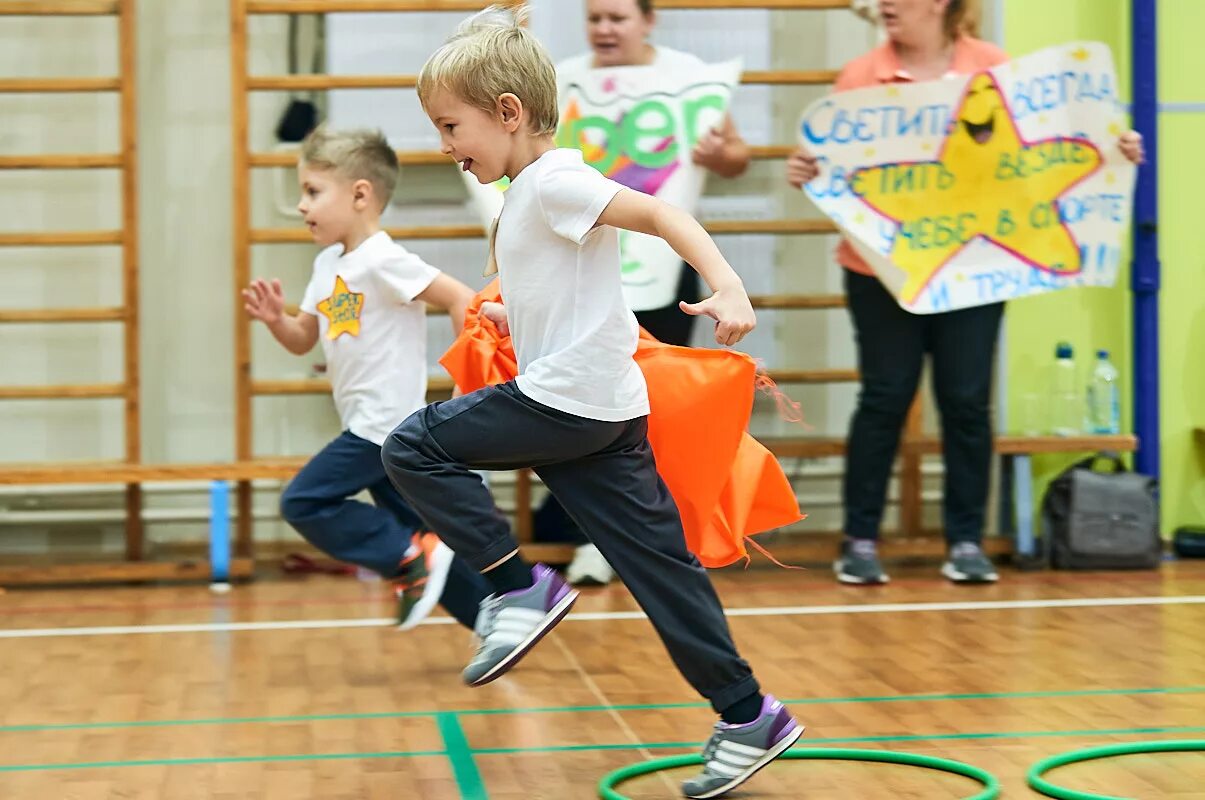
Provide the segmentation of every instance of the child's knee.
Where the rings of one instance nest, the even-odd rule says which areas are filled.
[[[413,414],[394,429],[382,445],[382,463],[388,475],[395,480],[406,472],[419,466],[422,460],[420,449],[422,443],[426,436],[426,429],[418,414]]]
[[[300,492],[295,490],[293,484],[289,484],[281,495],[279,505],[279,511],[283,520],[294,527],[305,522],[313,513],[314,503]]]

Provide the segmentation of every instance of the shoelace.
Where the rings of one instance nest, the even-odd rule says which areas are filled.
[[[723,729],[722,723],[718,722],[713,725],[713,733],[706,744],[703,751],[702,756],[705,772],[710,772],[710,763],[713,759],[718,749],[720,740],[720,734]]]
[[[877,547],[874,541],[866,539],[856,539],[852,541],[850,549],[852,554],[861,558],[874,558],[877,554]]]
[[[474,648],[483,643],[495,627],[497,614],[501,603],[501,597],[491,595],[482,601],[474,626]]]
[[[968,542],[963,542],[954,545],[951,549],[951,558],[973,558],[979,555],[981,551],[978,545]]]

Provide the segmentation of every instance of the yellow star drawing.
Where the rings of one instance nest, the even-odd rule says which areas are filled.
[[[932,161],[886,164],[857,170],[850,179],[854,190],[871,209],[899,226],[889,258],[907,274],[900,299],[912,304],[935,275],[970,242],[980,237],[1038,268],[1058,274],[1075,274],[1082,268],[1078,244],[1060,218],[1057,202],[1063,194],[1102,166],[1102,155],[1089,140],[1076,138],[1056,138],[1027,142],[1021,138],[994,79],[986,71],[971,78],[940,151]]]
[[[317,310],[330,321],[326,337],[332,340],[346,332],[355,338],[360,335],[360,318],[364,300],[364,294],[350,291],[342,276],[336,276],[335,286],[330,297],[318,303]]]

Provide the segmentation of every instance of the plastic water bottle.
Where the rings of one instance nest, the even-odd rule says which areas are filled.
[[[1101,349],[1097,354],[1097,359],[1087,391],[1087,429],[1094,434],[1120,434],[1120,415],[1118,382],[1119,372],[1109,360],[1109,352]]]
[[[1079,433],[1082,420],[1078,377],[1072,347],[1069,343],[1061,342],[1056,347],[1056,359],[1054,364],[1051,391],[1051,431],[1058,436],[1073,436]]]

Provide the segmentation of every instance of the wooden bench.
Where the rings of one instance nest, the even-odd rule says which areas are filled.
[[[1000,435],[994,439],[994,452],[1002,457],[1001,482],[1001,532],[1014,535],[1014,552],[1031,557],[1035,553],[1033,456],[1042,454],[1087,453],[1103,451],[1132,452],[1138,449],[1138,440],[1134,435],[1082,435],[1069,437]],[[790,439],[764,442],[777,457],[820,457],[845,455],[846,440],[837,438]],[[937,455],[941,453],[941,441],[936,436],[902,440],[900,450],[900,456]],[[1002,498],[1011,498],[1011,503],[1004,502]],[[903,555],[920,554],[907,552]]]
[[[155,482],[187,482],[206,480],[214,482],[211,495],[230,481],[249,481],[261,479],[289,479],[300,469],[306,459],[292,458],[225,463],[133,464],[122,462],[87,462],[41,465],[6,465],[0,468],[0,485],[110,484],[133,485]],[[0,565],[0,585],[15,585],[86,582],[124,582],[170,580],[226,580],[232,578],[251,578],[254,573],[254,560],[250,555],[229,558],[229,517],[213,513],[211,506],[210,523],[211,558],[174,561],[152,561],[132,560],[62,564]],[[224,557],[215,565],[213,555],[214,546]],[[128,547],[127,551],[141,552],[141,547]],[[249,545],[238,552],[251,553]]]
[[[250,540],[238,543],[237,556],[230,559],[229,516],[216,511],[227,507],[224,493],[213,504],[211,513],[210,558],[167,562],[132,560],[112,562],[8,566],[0,567],[0,585],[82,582],[110,582],[250,578],[255,571]],[[0,485],[135,484],[207,480],[214,482],[212,493],[225,492],[227,483],[264,479],[289,480],[305,462],[305,458],[276,458],[224,463],[136,464],[113,462],[42,465],[8,465],[0,468]],[[1039,437],[999,436],[993,448],[1006,462],[1001,472],[1002,497],[1012,497],[1011,505],[1002,503],[1002,510],[1011,509],[1011,523],[1001,527],[1015,533],[1015,552],[1032,555],[1034,545],[1032,456],[1038,454],[1136,450],[1136,437],[1121,436]],[[845,439],[831,438],[768,439],[764,443],[780,458],[843,456],[846,449]],[[835,547],[839,533],[799,536],[800,542],[776,547],[775,554],[789,561],[822,561]],[[931,557],[940,555],[943,545],[934,537],[909,536],[886,541],[884,551],[888,557]],[[534,559],[556,562],[567,560],[573,545],[524,543],[524,552]],[[901,455],[939,455],[941,442],[935,438],[906,439],[901,445]],[[1007,539],[990,541],[989,552],[998,556],[1009,552]],[[520,502],[526,502],[527,492],[516,492]]]

